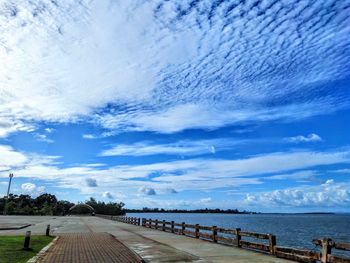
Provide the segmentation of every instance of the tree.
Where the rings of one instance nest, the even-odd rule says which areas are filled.
[[[34,198],[28,195],[18,195],[10,194],[6,201],[6,197],[0,198],[0,210],[3,214],[4,209],[6,209],[8,215],[65,215],[69,213],[69,209],[75,204],[68,201],[62,200],[57,200],[56,196],[51,194],[46,193]],[[87,202],[84,202],[94,208],[95,212],[100,214],[115,215],[121,215],[125,214],[124,203],[120,202],[112,202],[106,203],[98,201],[94,198],[90,198]],[[86,212],[91,213],[91,211],[84,207],[77,207],[76,213],[82,213]],[[6,208],[4,207],[6,202]]]
[[[125,204],[122,202],[116,203],[118,202],[111,202],[107,203],[98,201],[98,202],[93,198],[91,197],[88,201],[84,202],[87,204],[94,208],[94,209],[97,214],[114,215],[121,215],[125,214],[125,212],[123,208]]]
[[[61,200],[63,201],[58,201],[57,204],[56,215],[65,215],[69,213],[69,209],[73,206],[74,206],[74,204],[68,201],[67,201]]]

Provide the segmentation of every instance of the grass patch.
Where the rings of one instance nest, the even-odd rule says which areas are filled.
[[[0,263],[24,263],[34,256],[44,247],[52,241],[54,237],[40,236],[31,236],[30,245],[31,251],[26,251],[22,250],[24,241],[24,236],[0,236]]]

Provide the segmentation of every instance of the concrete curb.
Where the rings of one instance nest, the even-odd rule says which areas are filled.
[[[58,236],[52,240],[49,244],[42,249],[40,250],[38,254],[27,261],[27,263],[34,263],[38,262],[39,259],[44,256],[47,251],[50,247],[56,243],[59,238],[59,236]]]

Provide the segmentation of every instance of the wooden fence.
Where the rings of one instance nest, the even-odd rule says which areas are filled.
[[[332,249],[350,251],[350,243],[337,243],[328,238],[321,240],[313,240],[314,245],[322,247],[320,251],[301,249],[279,246],[277,246],[276,236],[272,234],[268,234],[243,231],[239,228],[233,229],[228,229],[215,226],[203,226],[196,224],[177,223],[173,221],[157,220],[142,218],[119,216],[96,215],[103,218],[130,224],[137,225],[158,230],[205,240],[226,245],[249,249],[268,254],[281,258],[289,259],[293,261],[314,263],[318,262],[325,263],[350,263],[350,258],[348,258],[332,255]]]

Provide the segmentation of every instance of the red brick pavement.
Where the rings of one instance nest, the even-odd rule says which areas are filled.
[[[49,249],[37,262],[44,263],[42,262],[49,263],[139,263],[143,262],[140,257],[111,235],[106,233],[80,233],[78,234],[67,234],[61,235],[54,245],[52,245]]]

